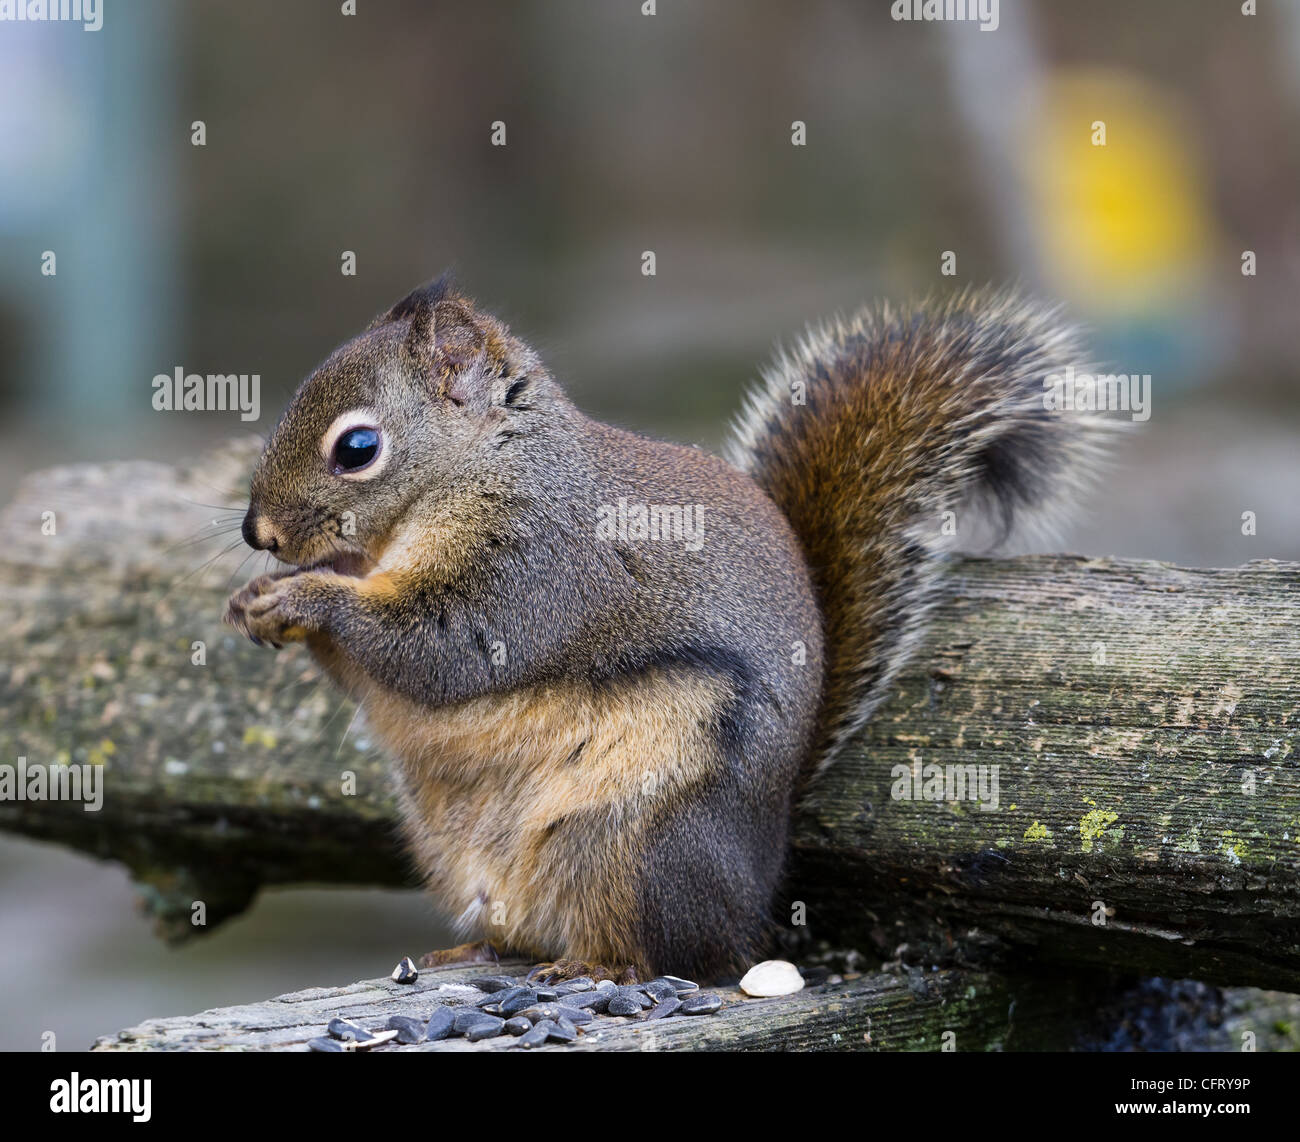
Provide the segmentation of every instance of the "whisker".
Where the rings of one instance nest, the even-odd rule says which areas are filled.
[[[176,499],[193,506],[206,508],[214,510],[228,513],[232,516],[242,514],[247,510],[246,506],[241,509],[239,506],[228,503],[222,504],[210,504],[199,501],[192,500],[187,497],[177,495]]]
[[[345,707],[342,703],[339,703],[323,724],[317,734],[313,736],[311,745],[323,739],[328,730],[340,713]]]
[[[201,564],[196,568],[177,579],[163,594],[158,601],[160,603],[167,600],[175,590],[196,575],[200,574],[217,561],[241,545],[243,541],[242,537],[231,543]]]
[[[355,709],[345,729],[338,745],[334,753],[334,760],[337,761],[346,742],[349,734],[358,717],[361,712],[361,707],[359,704]]]
[[[319,687],[326,676],[318,667],[314,672],[310,672],[303,676],[296,677],[268,692],[269,697],[279,698],[296,687],[313,684]]]
[[[162,554],[170,555],[182,549],[196,546],[202,543],[229,535],[240,530],[238,523],[233,523],[226,525],[203,529],[190,535],[163,549]]]
[[[242,502],[247,508],[247,486],[242,486],[238,489],[233,491],[226,488],[221,488],[202,478],[195,476],[193,480],[214,492],[220,498]]]
[[[250,549],[249,553],[241,560],[229,577],[225,586],[226,593],[229,593],[234,582],[249,559],[257,556],[259,553],[258,549]]]

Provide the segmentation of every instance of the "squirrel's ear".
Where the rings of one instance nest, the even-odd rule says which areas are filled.
[[[368,331],[393,322],[410,320],[422,307],[426,315],[431,312],[432,307],[441,301],[458,296],[451,270],[447,272],[417,288],[397,302],[389,309],[375,318],[368,327]]]
[[[431,380],[438,396],[463,404],[470,403],[482,387],[474,382],[481,377],[486,351],[487,336],[470,304],[458,298],[439,301],[432,309],[432,318],[427,327],[429,338],[427,343],[423,332],[417,334],[416,319],[412,320],[412,330],[407,339],[407,348],[418,360],[432,363]],[[418,346],[413,341],[418,337]]]
[[[466,404],[471,399],[470,370],[483,356],[487,339],[486,333],[470,301],[458,293],[449,272],[413,291],[372,322],[371,329],[397,321],[410,322],[403,350],[422,375],[426,376],[438,396]]]

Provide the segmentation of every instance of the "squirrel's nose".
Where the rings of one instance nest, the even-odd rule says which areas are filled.
[[[278,539],[275,535],[273,529],[250,508],[243,521],[241,529],[244,540],[251,548],[275,552],[278,548]]]

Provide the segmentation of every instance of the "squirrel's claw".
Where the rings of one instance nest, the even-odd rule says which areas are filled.
[[[299,625],[288,613],[289,593],[293,577],[281,575],[261,575],[231,595],[227,602],[223,618],[225,622],[241,632],[256,646],[269,645],[276,649],[281,649],[288,632]]]
[[[484,940],[464,944],[448,949],[441,949],[427,953],[419,960],[419,967],[426,969],[441,967],[481,963],[495,963],[499,961],[500,953],[490,941]]]
[[[548,985],[572,979],[587,978],[596,981],[608,979],[622,986],[635,984],[640,981],[637,966],[630,964],[619,967],[609,967],[577,960],[558,960],[553,962],[537,964],[526,976],[527,982]]]

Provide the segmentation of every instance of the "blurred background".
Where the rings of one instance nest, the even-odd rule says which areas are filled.
[[[651,433],[716,447],[744,387],[776,341],[794,336],[805,321],[879,297],[903,299],[968,283],[1011,282],[1068,304],[1109,372],[1151,374],[1152,410],[1060,548],[1208,565],[1300,556],[1300,194],[1300,0],[1276,0],[1245,16],[1236,0],[1000,0],[997,27],[892,21],[889,0],[660,0],[648,16],[641,0],[360,1],[348,16],[339,0],[103,0],[103,27],[0,22],[0,497],[39,467],[112,458],[178,459],[250,429],[267,432],[296,384],[330,349],[415,285],[452,265],[468,290],[535,344],[577,401],[595,415]],[[154,940],[121,868],[9,837],[0,841],[0,1048],[34,1049],[47,1029],[69,1050],[140,1020],[387,973],[398,949],[416,955],[449,939],[420,893],[301,889],[266,892],[248,914],[175,950]],[[234,412],[154,412],[151,378],[175,370],[261,375],[262,420],[249,426]],[[1256,512],[1257,534],[1242,535],[1242,512]],[[655,251],[656,276],[642,275],[642,252]]]

